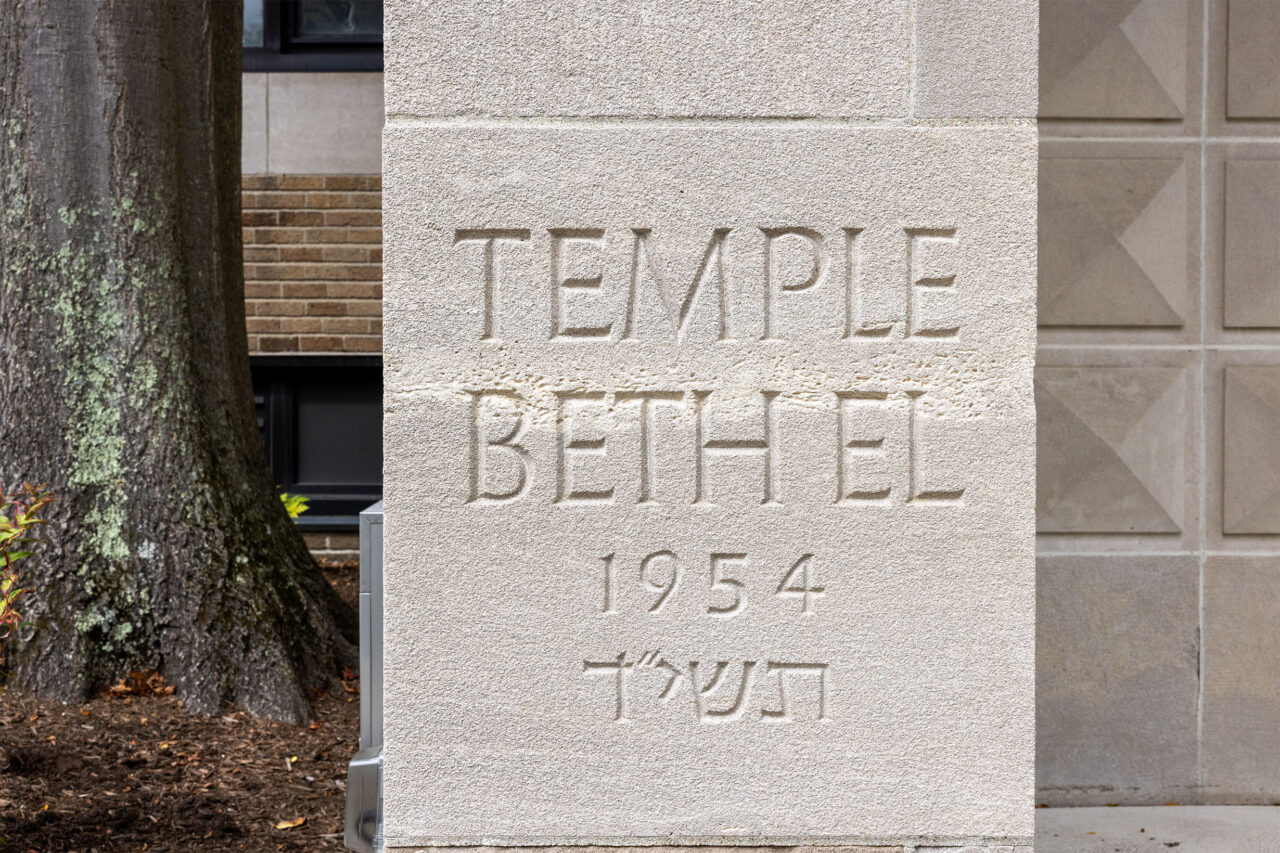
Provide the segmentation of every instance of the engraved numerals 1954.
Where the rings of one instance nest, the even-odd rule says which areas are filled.
[[[679,590],[693,584],[705,590],[707,597],[706,613],[711,617],[730,618],[740,613],[747,607],[750,591],[744,578],[749,562],[748,554],[729,552],[711,553],[693,580],[687,576],[692,573],[673,550],[659,550],[644,556],[635,567],[620,567],[615,553],[603,554],[603,614],[614,615],[618,613],[619,572],[638,578],[638,583],[647,593],[645,608],[648,613],[658,614],[670,605]],[[771,591],[773,596],[780,599],[793,599],[799,602],[801,615],[812,616],[815,612],[816,600],[826,593],[818,581],[818,569],[815,556],[807,552],[778,570],[779,581]]]

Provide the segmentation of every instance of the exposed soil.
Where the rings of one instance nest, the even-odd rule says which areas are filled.
[[[256,719],[232,708],[213,718],[189,716],[159,677],[139,674],[84,705],[69,705],[0,693],[0,853],[144,851],[340,851],[346,765],[357,745],[359,713],[356,673],[343,672],[341,695],[318,695],[315,720],[308,726],[292,726]],[[347,601],[355,602],[358,575],[351,567],[331,568],[325,574]]]

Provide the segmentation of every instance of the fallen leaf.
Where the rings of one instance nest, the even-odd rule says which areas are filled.
[[[279,830],[285,830],[295,828],[305,823],[306,817],[301,817],[291,820],[283,820],[276,823],[275,828]]]

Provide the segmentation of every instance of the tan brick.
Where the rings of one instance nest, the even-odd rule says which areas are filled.
[[[359,546],[359,538],[358,534],[350,533],[330,533],[328,536],[328,546],[330,550],[358,550]]]
[[[256,300],[251,303],[255,306],[255,314],[259,316],[274,316],[278,317],[291,316],[300,316],[306,313],[306,303],[302,301],[285,299],[277,300]]]
[[[369,250],[366,246],[337,245],[333,246],[326,246],[321,249],[322,259],[327,262],[345,262],[364,263],[368,261]]]
[[[242,230],[242,242],[245,244],[253,244],[256,240],[256,228],[243,227]]]
[[[245,300],[244,309],[246,318],[257,315],[257,302]]]
[[[278,215],[276,211],[272,210],[242,210],[242,225],[247,226],[272,226],[277,224],[278,220]]]
[[[303,245],[299,246],[291,246],[282,248],[280,258],[284,261],[317,261],[322,260],[324,251],[321,247],[308,245]]]
[[[382,226],[382,215],[381,210],[365,210],[336,210],[326,211],[323,215],[326,224],[337,226]]]
[[[349,242],[349,230],[355,229],[323,227],[324,228],[307,228],[305,232],[305,242],[310,243],[338,243]]]
[[[246,327],[248,332],[267,333],[275,333],[281,331],[281,325],[280,320],[276,318],[258,317],[250,317],[246,319]]]
[[[370,333],[374,334],[381,335],[383,330],[383,322],[381,317],[370,319]]]
[[[257,353],[261,351],[258,336],[251,334],[247,336],[249,353]]]
[[[309,549],[314,550],[328,550],[328,534],[322,533],[303,533],[303,539]]]
[[[345,313],[348,316],[372,316],[381,317],[382,311],[382,305],[380,300],[351,300],[346,303],[347,309]]]
[[[382,348],[382,341],[380,336],[347,336],[343,338],[342,348],[345,352],[380,352]]]
[[[282,295],[281,286],[277,283],[247,282],[245,285],[245,297],[248,299],[271,299],[278,298]]]
[[[370,331],[369,327],[370,321],[365,318],[339,317],[325,317],[323,321],[323,331],[327,333],[344,334],[366,334]]]
[[[383,259],[383,250],[381,246],[369,249],[369,261],[375,263],[381,264]]]
[[[262,192],[248,192],[242,194],[242,209],[266,209],[279,210],[285,208],[298,208],[306,206],[304,201],[306,196],[302,193]]]
[[[324,186],[325,190],[342,191],[380,190],[380,177],[370,175],[331,175],[324,178]],[[373,185],[376,180],[378,185]]]
[[[282,295],[286,298],[322,298],[327,296],[327,286],[323,283],[305,281],[307,282],[287,282],[282,285]]]
[[[265,190],[274,189],[279,186],[279,176],[273,175],[246,175],[242,177],[241,184],[242,190]]]
[[[343,338],[336,336],[314,335],[303,335],[298,338],[299,350],[304,352],[315,351],[324,351],[328,352],[341,351],[343,347]]]
[[[347,311],[347,303],[339,301],[308,301],[305,307],[305,314],[312,316],[345,316],[352,312]]]
[[[317,317],[289,317],[280,319],[282,332],[307,333],[318,333],[324,331],[323,324],[325,319]]]
[[[279,251],[277,248],[269,246],[258,246],[249,246],[244,248],[244,260],[246,263],[257,262],[274,261],[278,259]]]
[[[300,228],[255,228],[256,243],[298,243],[303,242],[305,231]]]
[[[298,336],[261,336],[258,340],[258,349],[262,352],[294,352],[298,351],[299,345],[299,340]]]
[[[325,180],[323,176],[305,175],[284,175],[279,177],[279,188],[284,189],[307,190],[323,188]]]
[[[349,202],[352,197],[351,194],[345,193],[317,192],[311,192],[306,194],[304,205],[298,205],[314,209],[329,209],[348,208],[352,206]]]
[[[381,299],[382,293],[382,283],[366,282],[343,282],[341,283],[330,283],[326,285],[326,291],[325,295],[331,298]]]
[[[352,227],[344,239],[348,242],[355,243],[372,243],[381,244],[382,240],[382,232],[381,228],[358,228]]]
[[[278,216],[279,224],[283,226],[315,226],[325,224],[325,214],[319,211],[297,210],[281,210]]]

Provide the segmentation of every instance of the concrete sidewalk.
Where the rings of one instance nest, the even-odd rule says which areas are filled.
[[[1234,853],[1280,853],[1280,806],[1175,806],[1166,807],[1064,808],[1037,809],[1035,853]]]

